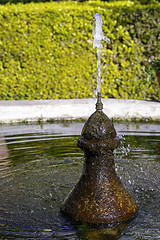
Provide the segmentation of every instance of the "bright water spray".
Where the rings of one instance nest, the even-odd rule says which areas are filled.
[[[93,27],[92,34],[94,39],[93,40],[93,48],[97,48],[97,66],[98,72],[97,89],[97,94],[100,93],[101,89],[101,80],[100,63],[100,56],[101,48],[103,47],[101,43],[102,40],[107,41],[105,42],[110,43],[110,39],[106,37],[103,35],[102,26],[103,23],[101,15],[99,13],[95,13],[93,19]]]

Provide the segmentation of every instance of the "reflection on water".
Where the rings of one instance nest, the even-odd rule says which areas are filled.
[[[112,226],[95,226],[84,223],[77,223],[63,217],[60,212],[60,207],[65,197],[78,180],[82,171],[83,163],[83,154],[80,149],[76,147],[77,135],[58,134],[52,132],[44,133],[42,128],[42,132],[13,135],[2,137],[0,139],[0,239],[87,239],[91,240],[102,239],[120,239],[124,240],[133,239],[159,239],[160,235],[159,209],[160,203],[160,179],[159,175],[160,169],[160,134],[142,134],[139,136],[127,133],[123,136],[123,132],[121,130],[121,146],[115,153],[116,170],[123,183],[136,200],[139,206],[138,216],[128,223]]]
[[[0,167],[3,166],[8,165],[9,161],[8,163],[9,152],[8,154],[8,149],[6,145],[6,143],[4,137],[0,136]]]

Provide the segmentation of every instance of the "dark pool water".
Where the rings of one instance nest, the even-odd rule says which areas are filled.
[[[71,123],[69,124],[48,124],[41,126],[36,125],[20,126],[0,126],[0,137],[0,239],[86,239],[92,240],[101,239],[118,239],[122,240],[143,239],[160,239],[160,125],[134,124],[116,124],[116,129],[118,134],[121,138],[121,147],[115,151],[115,156],[116,170],[126,188],[131,193],[138,203],[139,211],[136,217],[131,221],[127,223],[113,226],[95,226],[83,223],[77,223],[66,218],[60,213],[60,209],[62,202],[81,175],[83,164],[83,152],[77,147],[76,142],[84,123]]]

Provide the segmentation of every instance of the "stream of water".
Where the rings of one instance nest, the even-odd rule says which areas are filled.
[[[100,93],[101,91],[101,64],[100,60],[101,48],[104,46],[101,43],[102,39],[103,40],[109,43],[110,43],[110,39],[106,37],[103,35],[102,26],[103,23],[101,15],[99,13],[95,13],[93,19],[93,29],[92,33],[93,37],[93,48],[97,48],[97,69],[98,73],[97,86],[97,93]]]

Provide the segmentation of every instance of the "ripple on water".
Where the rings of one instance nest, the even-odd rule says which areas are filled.
[[[150,239],[157,239],[160,235],[159,221],[160,177],[159,178],[160,166],[159,160],[160,152],[159,144],[160,140],[160,136],[150,135],[144,136],[127,135],[123,136],[121,147],[116,150],[115,158],[116,170],[122,181],[125,186],[134,197],[138,203],[139,207],[139,212],[136,218],[131,221],[125,228],[120,228],[119,234],[117,228],[99,227],[82,224],[67,220],[60,214],[60,206],[68,193],[78,180],[81,174],[83,166],[83,153],[76,145],[77,136],[59,136],[52,134],[26,134],[5,137],[0,143],[3,148],[3,155],[0,159],[0,237],[3,239],[20,239],[24,238],[33,239],[94,239],[103,239],[108,236],[108,239]]]

